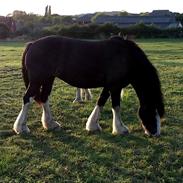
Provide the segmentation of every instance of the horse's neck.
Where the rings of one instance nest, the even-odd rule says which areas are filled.
[[[155,92],[154,94],[153,89],[150,88],[150,85],[142,84],[139,82],[134,82],[136,83],[132,83],[132,85],[136,93],[139,100],[141,106],[145,106],[144,105],[146,106],[153,105],[154,101],[153,100]]]

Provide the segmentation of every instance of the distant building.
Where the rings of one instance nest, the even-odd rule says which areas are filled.
[[[15,19],[14,21],[12,17],[8,17],[0,16],[0,23],[4,23],[6,26],[7,24],[7,26],[10,30],[11,32],[15,32],[16,30],[16,24]]]
[[[97,24],[103,24],[110,23],[117,26],[122,27],[126,27],[134,25],[141,23],[143,23],[146,25],[153,25],[162,29],[169,28],[173,28],[182,27],[181,23],[176,21],[175,15],[171,12],[168,10],[155,10],[150,13],[146,15],[133,14],[125,15],[119,16],[121,15],[113,15],[106,14],[96,17],[95,22]],[[78,19],[80,23],[86,24],[91,23],[92,14],[87,14],[82,16]]]
[[[76,18],[76,22],[80,24],[87,24],[91,23],[91,21],[92,17],[96,14],[83,14],[85,15],[81,15]]]

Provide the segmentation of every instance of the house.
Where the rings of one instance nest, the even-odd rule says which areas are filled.
[[[96,17],[95,22],[97,24],[103,24],[110,23],[117,26],[122,27],[126,27],[134,25],[141,23],[143,23],[146,25],[153,25],[162,29],[182,27],[181,23],[176,21],[175,15],[171,12],[168,10],[155,10],[150,13],[146,15],[135,14],[123,15],[124,16],[116,15],[111,15],[107,14],[99,15],[100,16]],[[91,23],[91,21],[92,15],[90,14],[89,16],[86,15],[82,17],[81,16],[83,23]]]
[[[96,14],[82,14],[84,15],[80,15],[76,18],[76,22],[80,24],[87,24],[91,23],[91,21],[92,17]]]

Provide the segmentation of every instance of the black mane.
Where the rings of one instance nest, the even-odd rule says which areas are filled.
[[[137,61],[134,68],[133,67],[134,78],[131,84],[135,89],[139,97],[142,104],[146,103],[146,105],[153,106],[157,109],[160,116],[161,117],[163,117],[164,113],[164,108],[163,95],[161,91],[161,85],[158,72],[151,62],[149,60],[144,52],[139,48],[137,44],[132,41],[127,41],[129,46],[129,48],[133,54],[133,60],[137,60]]]

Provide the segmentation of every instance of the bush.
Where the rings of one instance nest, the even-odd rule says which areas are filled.
[[[125,36],[126,34],[130,37],[143,38],[183,38],[183,28],[160,29],[152,25],[146,25],[142,23],[134,26],[125,27],[121,28],[116,26],[112,24],[96,25],[97,24],[81,25],[75,24],[71,25],[67,25],[59,24],[52,26],[42,27],[36,26],[30,27],[32,26],[27,26],[22,28],[20,33],[27,35],[33,38],[33,39],[45,36],[52,35],[58,35],[72,37],[76,38],[91,39],[102,39],[110,37],[112,35],[116,35],[120,33]]]
[[[7,38],[10,34],[10,30],[7,26],[6,24],[2,23],[0,23],[0,39],[4,39]]]

